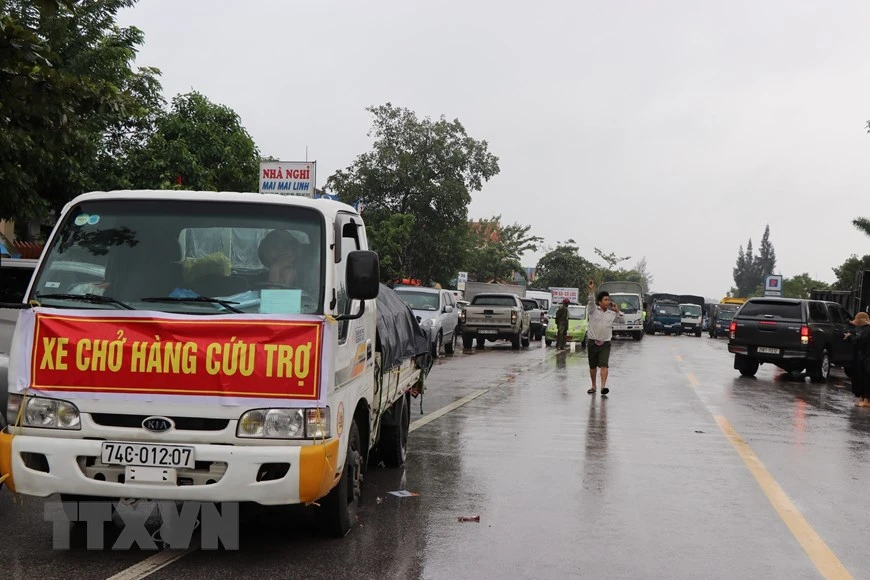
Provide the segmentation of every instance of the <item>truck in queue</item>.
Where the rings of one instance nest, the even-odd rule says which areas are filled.
[[[726,303],[711,304],[708,310],[708,318],[709,320],[708,331],[710,338],[718,338],[722,336],[728,336],[730,327],[730,323],[736,313],[742,304]]]
[[[369,250],[365,224],[355,208],[336,201],[275,194],[142,190],[86,193],[65,205],[32,277],[13,335],[8,362],[7,428],[0,434],[0,475],[13,493],[41,497],[57,494],[65,501],[165,500],[207,502],[254,502],[264,505],[308,504],[325,532],[341,537],[354,527],[365,470],[373,458],[389,467],[403,465],[407,451],[411,397],[422,391],[430,363],[429,339],[405,303],[380,281],[378,255]]]
[[[664,293],[654,293],[647,296],[648,312],[645,329],[647,334],[654,335],[659,332],[669,335],[673,334],[678,335],[682,333],[681,311],[680,307],[679,296],[674,294]]]
[[[463,345],[465,349],[471,349],[476,341],[478,348],[484,348],[486,341],[510,340],[513,349],[517,350],[530,345],[531,324],[529,312],[518,295],[507,293],[480,293],[472,298],[470,304],[463,309],[460,316],[463,328]]]
[[[701,337],[702,333],[705,299],[700,296],[688,295],[681,295],[677,298],[680,304],[681,316],[681,334],[693,334],[697,337]]]
[[[643,298],[644,294],[643,287],[640,283],[629,281],[611,281],[600,284],[598,290],[608,292],[612,301],[618,305],[624,316],[624,322],[613,324],[613,336],[630,337],[635,340],[640,340],[644,337],[643,314]]]

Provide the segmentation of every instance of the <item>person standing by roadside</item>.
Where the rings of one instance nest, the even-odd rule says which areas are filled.
[[[558,351],[566,348],[566,341],[569,322],[569,311],[568,306],[570,302],[569,298],[565,298],[562,303],[562,304],[557,310],[555,318],[557,327],[557,336],[556,347]]]
[[[624,321],[623,315],[618,306],[612,302],[608,292],[602,291],[595,295],[595,285],[594,280],[590,280],[588,285],[589,291],[587,308],[588,316],[588,328],[587,332],[588,356],[592,386],[586,393],[593,394],[597,392],[597,376],[600,368],[602,395],[609,394],[609,389],[606,385],[608,375],[613,323]]]
[[[859,312],[851,323],[856,328],[845,333],[845,340],[854,343],[853,359],[851,377],[852,391],[858,399],[854,405],[861,407],[870,407],[870,316],[865,312]]]

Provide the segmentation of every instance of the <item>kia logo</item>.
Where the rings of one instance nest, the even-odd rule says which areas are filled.
[[[164,417],[149,417],[143,420],[142,425],[143,428],[149,431],[156,432],[164,432],[168,431],[174,427],[174,423],[171,419]]]

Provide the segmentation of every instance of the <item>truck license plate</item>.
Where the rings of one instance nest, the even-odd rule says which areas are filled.
[[[780,352],[781,351],[777,348],[763,347],[757,347],[757,351],[758,353],[769,354],[779,354]]]
[[[142,466],[151,467],[187,468],[193,469],[195,466],[194,447],[188,447],[112,442],[103,442],[101,449],[101,461],[105,464]]]
[[[486,329],[482,330],[479,330],[479,333],[482,334],[497,334],[498,332],[497,330],[493,329]]]

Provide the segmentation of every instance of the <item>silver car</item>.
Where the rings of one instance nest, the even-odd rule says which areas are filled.
[[[8,355],[15,326],[21,309],[12,308],[2,308],[3,303],[12,304],[22,303],[28,286],[38,261],[34,259],[15,259],[1,258],[0,263],[0,431],[5,427],[6,410],[8,394]]]
[[[424,328],[428,328],[432,339],[432,358],[438,358],[442,347],[446,354],[454,354],[459,320],[459,311],[454,295],[448,290],[414,286],[402,286],[393,288],[409,306],[420,323]]]

